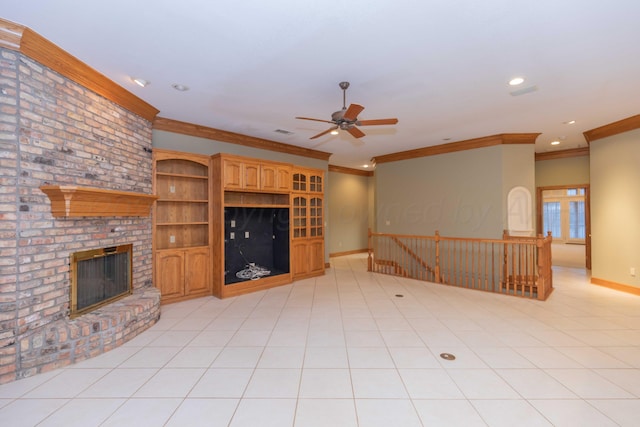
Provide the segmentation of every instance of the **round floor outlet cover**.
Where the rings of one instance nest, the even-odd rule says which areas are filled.
[[[455,360],[455,356],[451,354],[447,353],[444,353],[440,354],[440,357],[446,360]]]

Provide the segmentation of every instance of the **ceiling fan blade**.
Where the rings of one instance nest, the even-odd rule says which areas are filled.
[[[391,125],[399,123],[397,118],[389,118],[387,119],[381,119],[365,120],[359,121],[358,120],[357,125],[361,126],[382,125]]]
[[[350,104],[350,105],[344,113],[343,115],[343,119],[350,121],[352,121],[356,119],[359,113],[363,111],[364,107],[360,105],[356,104]]]
[[[294,117],[297,119],[307,120],[316,121],[327,123],[334,123],[334,122],[326,120],[312,118],[302,117]]]
[[[354,126],[351,127],[346,129],[353,137],[358,138],[364,137],[365,135],[361,130]]]
[[[315,139],[328,133],[338,128],[338,126],[336,126],[331,128],[330,128],[316,135],[311,137],[310,139]]]

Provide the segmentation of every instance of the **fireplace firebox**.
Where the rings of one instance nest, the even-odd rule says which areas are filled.
[[[132,244],[116,246],[78,252],[71,255],[71,286],[70,317],[74,318],[131,294],[132,290]]]

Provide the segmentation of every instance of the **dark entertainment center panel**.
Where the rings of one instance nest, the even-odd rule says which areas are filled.
[[[225,260],[224,283],[227,285],[290,273],[290,251],[289,208],[273,207],[266,208],[254,207],[224,207],[224,238]]]

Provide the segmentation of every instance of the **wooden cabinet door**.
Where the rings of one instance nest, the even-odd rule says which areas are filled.
[[[277,165],[270,165],[262,164],[261,167],[261,189],[267,191],[278,191],[278,182]]]
[[[260,190],[260,163],[252,163],[244,162],[242,166],[243,166],[243,179],[242,188],[248,190]]]
[[[291,259],[292,273],[294,278],[306,275],[309,270],[309,262],[307,254],[308,252],[308,246],[306,241],[293,241],[291,248]]]
[[[310,173],[308,177],[309,181],[309,192],[312,193],[323,193],[323,174],[319,173]]]
[[[277,182],[277,191],[290,191],[291,187],[292,175],[291,166],[280,166],[276,168]]]
[[[308,178],[306,174],[301,171],[294,171],[292,181],[293,187],[292,185],[292,190],[296,192],[308,192]]]
[[[173,250],[171,251],[161,251],[156,254],[156,287],[160,289],[161,293],[162,299],[169,299],[184,296],[184,283],[185,279],[184,260],[184,250]]]
[[[264,191],[273,191],[280,192],[284,191],[288,192],[291,187],[291,166],[283,166],[276,164],[261,164],[261,189]]]
[[[324,271],[324,240],[315,240],[308,243],[308,252],[307,252],[309,268],[309,273],[316,273]]]
[[[185,274],[184,286],[186,295],[201,294],[208,294],[210,289],[210,271],[209,267],[210,263],[209,250],[208,248],[195,248],[193,249],[185,250],[184,266]]]
[[[292,273],[294,278],[301,278],[318,275],[324,273],[324,241],[320,239],[305,239],[303,240],[293,241],[291,253]]]
[[[223,164],[223,185],[225,189],[242,189],[242,164],[240,161],[228,159],[224,159]]]
[[[292,198],[292,218],[293,222],[292,226],[294,239],[308,237],[308,201],[306,196],[298,195]]]

